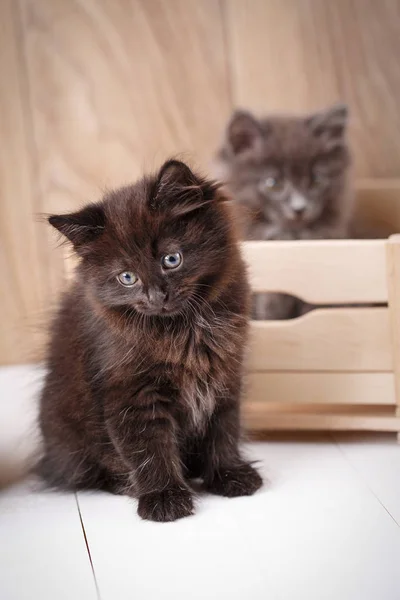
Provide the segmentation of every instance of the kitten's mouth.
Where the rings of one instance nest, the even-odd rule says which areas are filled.
[[[170,306],[163,306],[161,307],[153,307],[143,308],[137,309],[140,313],[146,316],[162,316],[160,317],[169,316],[173,316],[179,313],[177,308]]]
[[[292,225],[296,227],[300,227],[308,222],[307,216],[303,213],[299,214],[300,213],[295,213],[287,216],[287,221]]]

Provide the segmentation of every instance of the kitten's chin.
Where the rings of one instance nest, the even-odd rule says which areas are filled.
[[[309,225],[313,222],[313,218],[307,215],[298,216],[296,215],[291,215],[286,217],[286,222],[289,227],[294,230],[298,230],[308,226]]]
[[[179,314],[179,309],[172,307],[162,307],[160,308],[156,308],[140,309],[136,308],[137,312],[142,315],[150,317],[173,317]]]
[[[321,217],[321,212],[305,211],[300,214],[296,213],[288,212],[284,216],[286,223],[291,229],[296,230],[304,228],[309,226],[317,221]]]
[[[288,217],[287,216],[286,221],[289,227],[293,229],[300,229],[304,227],[304,226],[308,224],[307,220],[301,217]]]

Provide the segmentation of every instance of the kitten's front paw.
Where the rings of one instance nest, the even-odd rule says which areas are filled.
[[[263,484],[262,478],[254,468],[250,465],[245,463],[239,466],[223,470],[218,473],[207,487],[210,492],[219,495],[230,497],[246,496],[254,494]]]
[[[168,488],[160,492],[154,492],[144,495],[139,498],[138,513],[140,517],[146,520],[150,520],[160,522],[174,521],[181,518],[189,516],[193,514],[193,501],[191,492],[187,489],[182,489],[177,486],[172,488]]]

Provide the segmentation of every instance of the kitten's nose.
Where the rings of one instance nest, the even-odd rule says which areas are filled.
[[[297,206],[296,207],[292,207],[292,211],[293,210],[295,214],[300,215],[304,212],[305,207],[301,207]]]
[[[300,193],[296,191],[295,191],[291,194],[290,201],[290,206],[292,210],[296,215],[301,216],[301,215],[305,210],[307,202],[305,197]]]
[[[149,304],[155,307],[162,307],[167,299],[168,295],[167,293],[159,289],[149,289],[147,293]]]

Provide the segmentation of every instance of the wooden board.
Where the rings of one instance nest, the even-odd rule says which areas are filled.
[[[55,598],[59,600],[83,599],[88,600],[97,600],[96,586],[85,542],[75,496],[75,494],[33,493],[32,486],[21,484],[2,492],[0,499],[0,562],[1,566],[0,595],[3,600],[21,600]]]
[[[396,415],[400,418],[400,235],[396,235],[391,237],[387,245],[387,264],[389,296],[390,322],[394,371],[396,402]],[[398,439],[400,442],[400,431],[399,429]]]
[[[346,459],[329,435],[274,440],[247,446],[246,453],[256,464],[266,484],[254,497],[230,500],[202,493],[196,503],[196,517],[163,526],[140,522],[135,512],[135,503],[124,498],[107,494],[79,494],[79,501],[102,600],[159,600],[162,581],[162,600],[398,600],[400,543],[399,528],[387,511],[386,496],[374,495],[373,489]],[[384,452],[380,458],[381,475],[390,487],[389,472],[385,467],[389,453]],[[392,483],[392,494],[400,510],[398,487]],[[199,563],[205,575],[199,578]],[[370,443],[373,459],[375,452],[374,444]]]
[[[145,170],[152,170],[170,155],[179,155],[204,169],[219,140],[220,128],[231,112],[226,51],[221,8],[215,0],[133,0],[129,2],[109,0],[79,0],[73,3],[63,0],[3,0],[0,9],[0,60],[3,83],[0,90],[0,128],[2,143],[0,171],[0,263],[3,293],[0,302],[0,364],[39,360],[41,356],[43,324],[63,282],[63,258],[49,227],[37,221],[37,214],[72,210],[83,203],[98,199],[106,187],[117,186],[134,180]]]
[[[252,322],[251,327],[249,367],[251,371],[309,370],[320,371],[392,371],[391,345],[388,308],[364,308],[315,310],[298,319],[288,321]]]
[[[302,6],[295,0],[259,0],[245,1],[187,0],[78,0],[72,3],[65,0],[3,0],[0,9],[0,62],[5,84],[0,89],[0,129],[3,149],[0,163],[0,265],[4,290],[0,302],[0,364],[39,359],[43,341],[43,326],[64,279],[62,255],[48,226],[37,222],[38,213],[70,211],[85,202],[97,199],[105,188],[133,180],[144,168],[153,169],[169,154],[179,154],[206,169],[233,106],[240,104],[259,110],[312,110],[342,98],[349,100],[353,112],[352,129],[358,176],[400,178],[399,125],[399,104],[395,100],[400,78],[394,56],[400,43],[396,26],[400,0],[390,0],[384,4],[370,0],[340,0],[331,3],[309,0]],[[389,190],[385,182],[372,184],[373,191],[363,193],[371,224],[380,222],[389,233],[400,230],[396,183],[394,179]]]
[[[398,445],[393,444],[390,436],[385,438],[381,435],[369,444],[369,436],[349,435],[344,436],[340,433],[332,436],[345,459],[349,462],[351,466],[362,478],[367,487],[379,500],[396,523],[400,523],[400,453]]]
[[[355,225],[355,237],[361,236],[375,238],[384,238],[396,233],[400,233],[400,179],[390,179],[386,180],[378,179],[363,179],[356,182],[356,192],[355,215],[354,219]]]
[[[42,265],[43,256],[41,251],[37,220],[38,200],[36,193],[31,130],[32,124],[26,86],[25,72],[26,66],[18,20],[17,7],[13,0],[5,0],[0,3],[0,71],[2,75],[2,84],[0,90],[0,135],[1,139],[0,162],[0,268],[1,272],[0,329],[0,363],[7,364],[38,359],[35,350],[40,346],[41,332],[38,327],[45,294],[42,276],[46,262]]]
[[[395,405],[394,373],[353,373],[269,372],[265,373],[257,372],[249,374],[246,389],[246,397],[249,401],[262,403],[277,402],[284,404],[338,404],[361,405]]]
[[[400,17],[400,2],[396,0],[381,2],[374,0],[336,0],[332,1],[310,0],[254,0],[250,3],[242,0],[226,1],[228,33],[231,51],[232,84],[234,103],[262,114],[270,112],[309,111],[318,109],[341,100],[349,104],[351,112],[351,140],[354,152],[356,174],[360,177],[398,177],[400,173],[400,72],[395,57],[400,54],[400,38],[398,28]]]
[[[385,242],[381,240],[322,240],[320,241],[288,241],[244,242],[243,253],[249,269],[251,287],[255,292],[267,291],[286,292],[313,303],[330,304],[387,302],[386,263]]]
[[[95,583],[83,532],[75,495],[71,493],[60,493],[44,490],[37,480],[26,478],[27,471],[38,454],[39,437],[37,433],[38,399],[43,385],[44,371],[35,367],[20,366],[0,368],[0,599],[5,600],[98,600]],[[14,484],[19,478],[24,479],[23,483]],[[8,465],[8,473],[2,470]]]
[[[247,429],[256,431],[269,430],[341,430],[364,431],[387,431],[400,432],[400,418],[394,416],[374,415],[369,414],[364,416],[347,414],[348,415],[333,414],[335,415],[323,414],[308,414],[291,412],[285,413],[272,413],[266,409],[264,404],[256,402],[246,402],[243,406],[242,413],[243,423]]]
[[[88,0],[75,2],[72,6],[64,0],[20,0],[35,145],[37,149],[43,212],[70,211],[86,202],[99,199],[106,189],[132,182],[145,171],[153,170],[169,156],[178,154],[203,165],[210,149],[218,140],[217,126],[230,112],[224,40],[219,6],[212,0],[173,0],[169,3],[162,0],[121,2]],[[61,287],[63,274],[60,253],[55,252],[53,244],[48,241],[49,270],[40,272],[41,278],[47,280],[53,299]]]
[[[220,6],[212,0],[133,0],[129,2],[109,0],[79,0],[72,5],[64,0],[20,0],[27,53],[35,138],[39,154],[41,180],[45,194],[45,203],[49,210],[72,209],[86,201],[97,199],[105,187],[125,184],[140,176],[144,169],[154,169],[170,155],[180,154],[205,166],[218,142],[219,126],[229,114],[231,107],[222,20]]]

